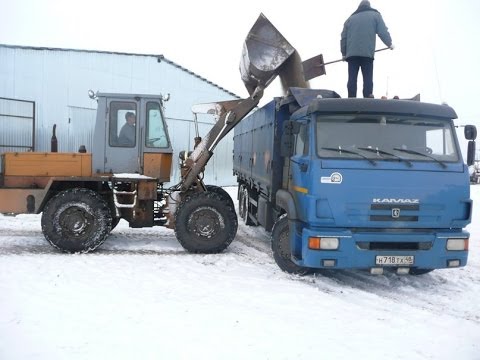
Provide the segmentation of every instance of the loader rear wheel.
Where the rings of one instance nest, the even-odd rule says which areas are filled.
[[[107,203],[100,195],[93,191],[82,188],[75,188],[67,190],[61,192],[49,200],[44,209],[41,220],[43,234],[52,246],[65,252],[74,253],[86,253],[94,250],[104,242],[111,230],[112,224],[112,215]]]
[[[283,214],[275,223],[272,232],[272,246],[273,256],[275,261],[282,271],[292,274],[302,275],[306,275],[313,272],[313,269],[302,267],[295,264],[291,259],[291,252],[289,240],[289,228],[287,214]]]
[[[213,192],[200,192],[187,197],[179,206],[175,215],[175,231],[177,239],[184,248],[190,252],[197,253],[217,253],[222,251],[228,247],[235,237],[238,225],[236,213],[225,201],[221,196]]]
[[[206,189],[207,191],[215,193],[223,198],[228,204],[233,210],[234,208],[234,203],[231,197],[226,190],[218,186],[212,185],[206,185]]]
[[[117,226],[120,221],[121,218],[117,217],[112,217],[112,221],[111,230],[109,231],[113,231],[113,229]]]

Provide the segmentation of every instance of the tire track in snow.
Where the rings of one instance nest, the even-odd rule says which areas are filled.
[[[302,277],[284,273],[284,275],[293,281],[297,281],[316,288],[320,291],[332,294],[355,293],[359,296],[376,297],[386,300],[393,306],[403,304],[413,308],[431,312],[436,315],[446,314],[480,324],[480,316],[475,309],[467,306],[456,307],[454,299],[464,292],[470,281],[478,281],[478,276],[473,276],[470,270],[462,269],[446,269],[419,276],[409,275],[399,275],[387,271],[384,275],[371,275],[368,271],[356,270],[320,270],[313,274]],[[268,263],[275,265],[270,247],[270,235],[261,228],[247,226],[240,220],[236,240],[243,245],[264,253],[269,259]],[[462,272],[461,276],[457,273],[451,279],[452,272]],[[250,256],[245,257],[250,260],[255,253],[249,252]]]

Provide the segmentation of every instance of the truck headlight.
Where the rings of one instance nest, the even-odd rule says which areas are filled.
[[[449,238],[451,239],[447,239],[447,243],[446,246],[447,250],[452,251],[463,251],[468,250],[469,240],[470,239],[466,239],[462,238],[463,239],[455,238]]]
[[[317,250],[334,250],[338,249],[339,245],[339,239],[335,237],[309,237],[308,242],[308,246],[310,249]]]

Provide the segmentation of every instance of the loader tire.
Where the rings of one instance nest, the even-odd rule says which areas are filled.
[[[43,211],[41,220],[42,232],[49,243],[56,248],[65,252],[72,253],[86,253],[94,250],[103,243],[111,231],[112,225],[112,215],[107,203],[101,196],[94,191],[82,188],[75,188],[62,191],[48,201]]]
[[[179,206],[175,214],[175,230],[176,236],[181,245],[188,251],[194,253],[219,253],[228,247],[235,237],[238,225],[236,213],[233,208],[226,203],[223,197],[216,193],[212,192],[199,192],[187,197]]]
[[[109,231],[113,231],[116,226],[117,226],[121,219],[122,218],[116,217],[112,217],[112,221],[111,230]]]
[[[275,223],[272,232],[272,246],[273,256],[275,261],[282,271],[292,274],[305,275],[312,273],[313,269],[302,267],[295,264],[291,259],[291,253],[289,241],[289,228],[287,214],[283,214]]]
[[[218,186],[212,185],[206,185],[206,188],[208,192],[212,192],[217,194],[223,198],[228,204],[233,210],[234,208],[234,203],[231,197],[226,190]]]

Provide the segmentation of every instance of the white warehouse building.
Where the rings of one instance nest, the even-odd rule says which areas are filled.
[[[26,47],[0,44],[0,152],[13,151],[50,151],[52,133],[55,123],[59,152],[77,152],[80,145],[85,145],[89,153],[91,151],[97,102],[88,97],[89,90],[105,93],[121,93],[171,96],[164,104],[166,121],[174,153],[171,183],[179,181],[178,153],[183,150],[192,150],[195,131],[191,106],[200,103],[236,99],[238,96],[169,60],[162,55],[136,54],[65,49]],[[232,174],[233,131],[216,148],[214,157],[210,160],[205,173],[205,183],[219,185],[235,185],[235,179]],[[212,115],[199,116],[199,132],[202,137],[208,132],[215,120]]]

